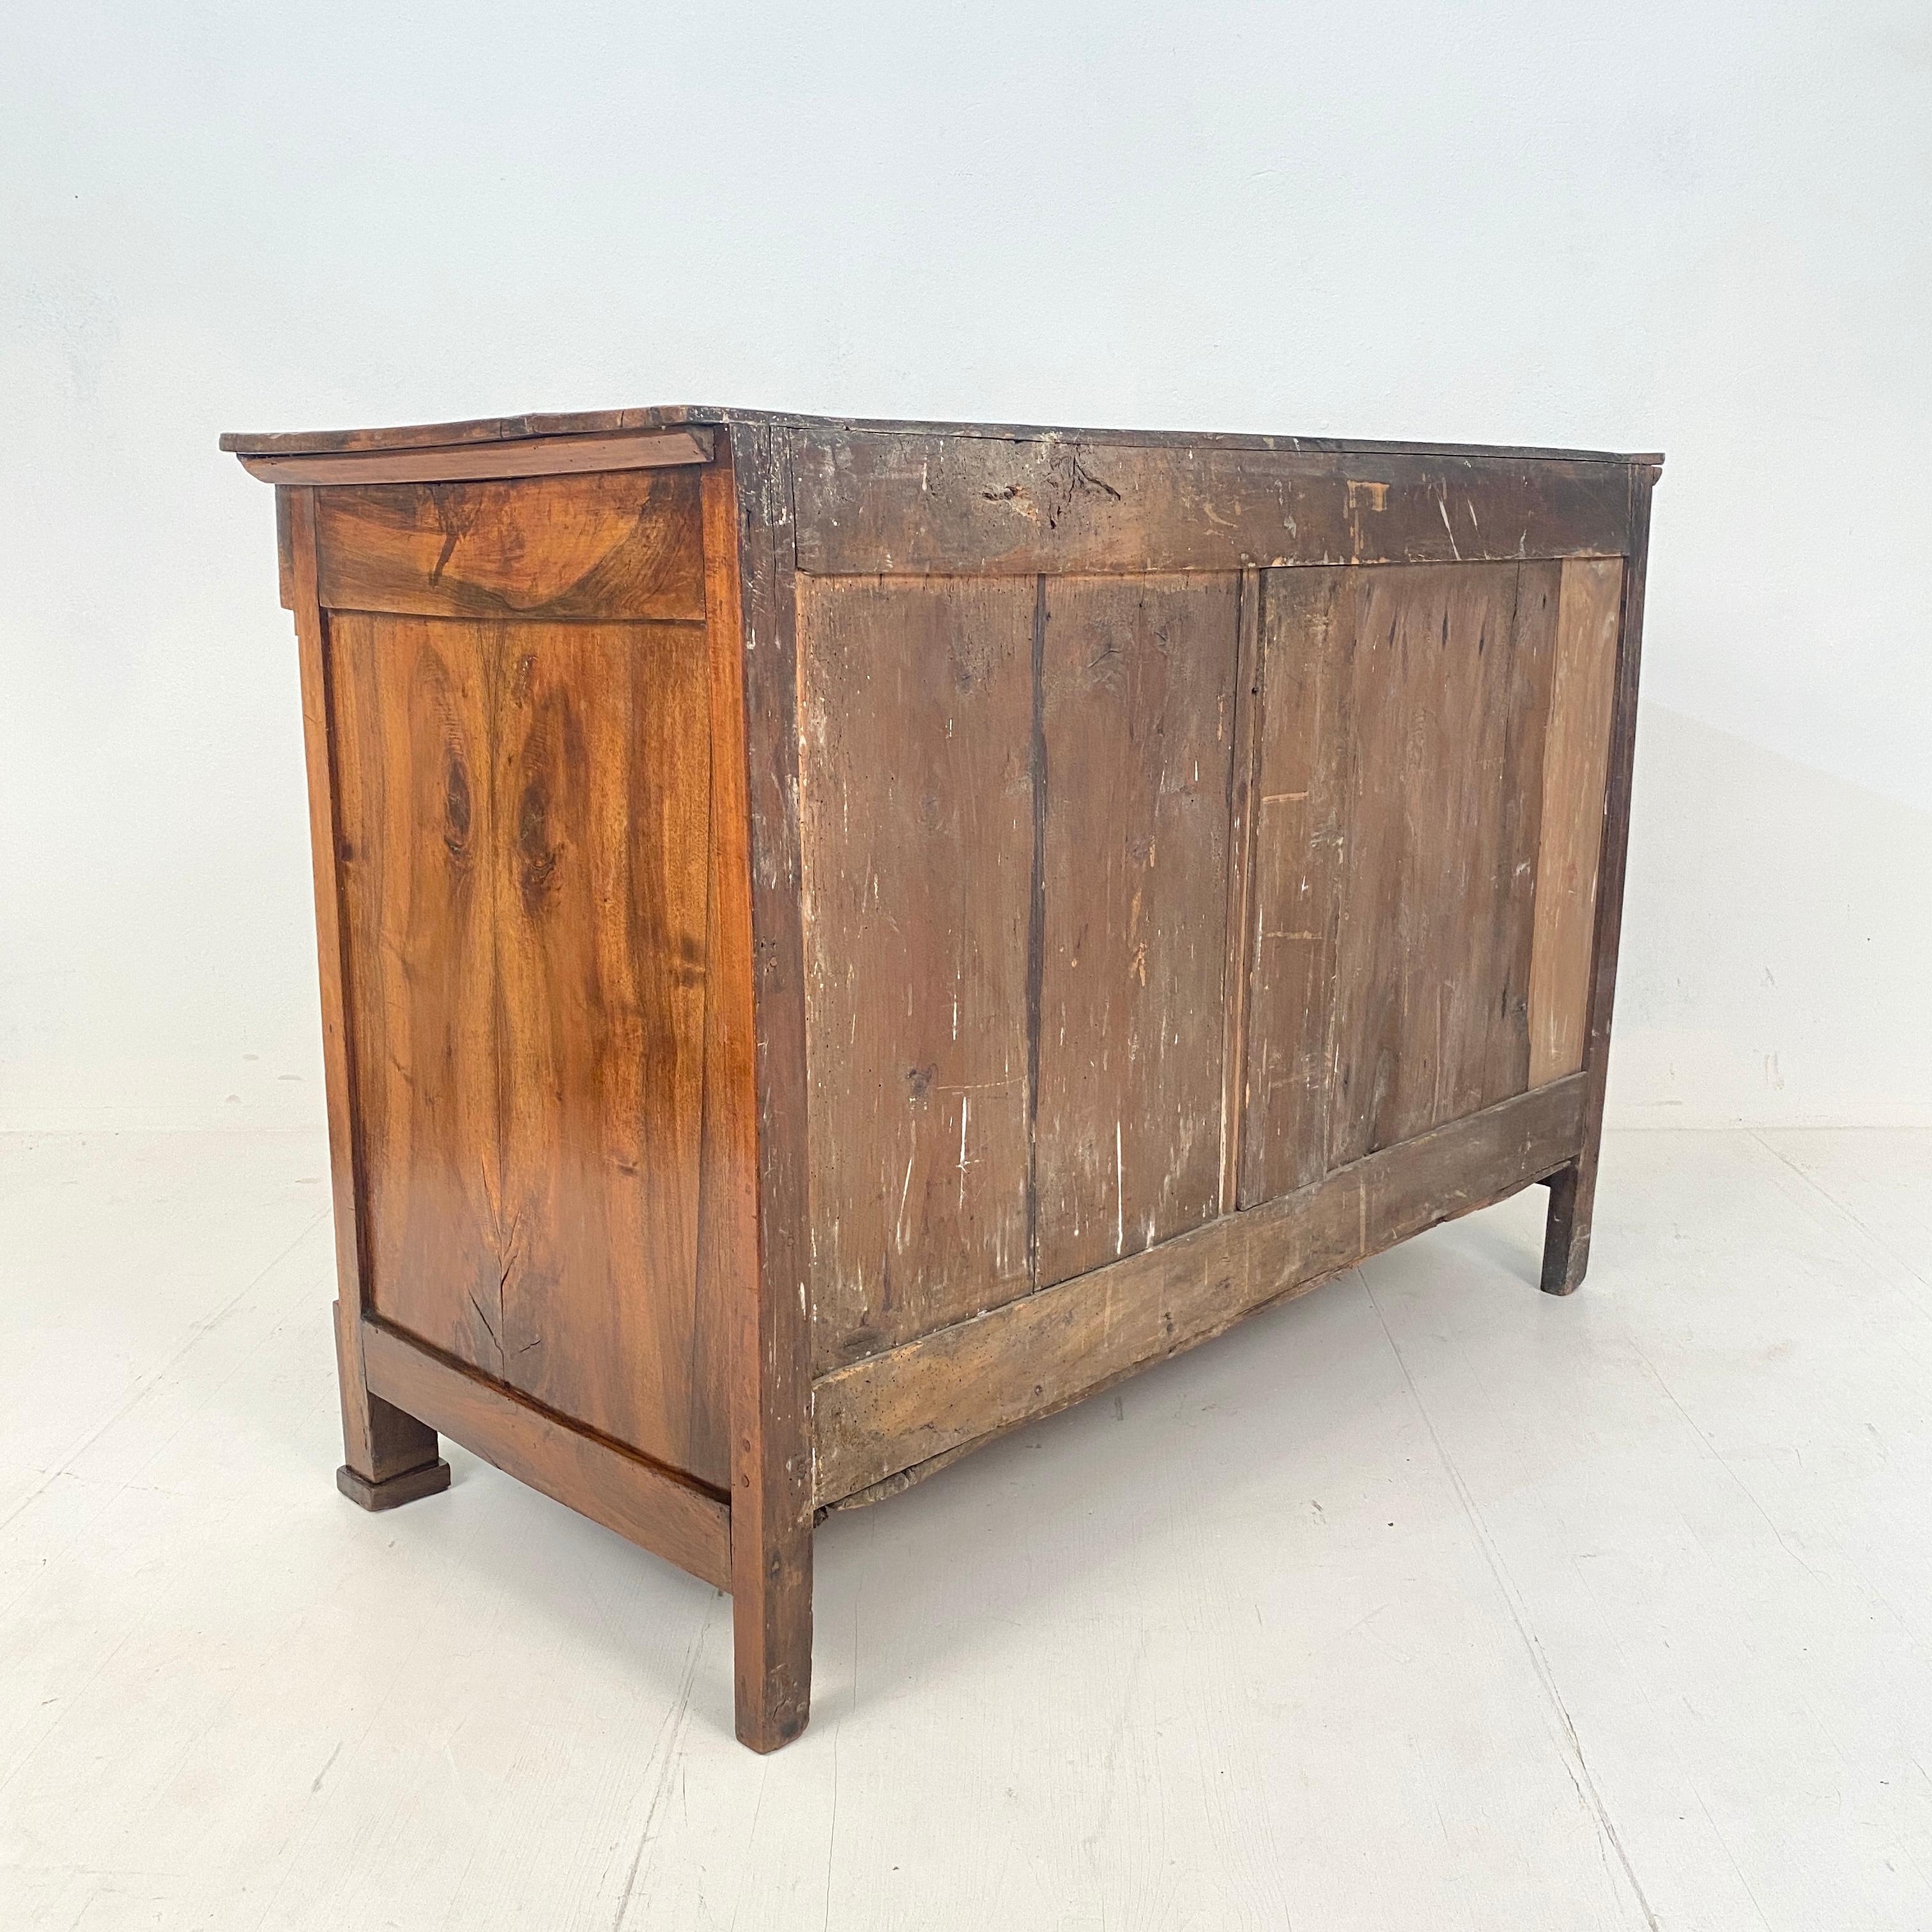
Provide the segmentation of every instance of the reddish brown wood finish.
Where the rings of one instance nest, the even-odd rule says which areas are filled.
[[[888,1496],[995,1434],[1065,1405],[1431,1224],[1540,1179],[1552,1184],[1544,1286],[1568,1292],[1587,1259],[1621,906],[1652,458],[954,425],[861,424],[674,409],[225,441],[278,488],[280,572],[301,656],[336,1216],[346,1495],[382,1509],[446,1484],[437,1431],[733,1594],[738,1735],[760,1751],[796,1736],[808,1714],[814,1512]]]

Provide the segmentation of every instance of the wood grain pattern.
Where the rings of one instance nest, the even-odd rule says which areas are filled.
[[[358,454],[243,455],[243,466],[258,478],[280,484],[334,488],[360,484],[535,477],[650,469],[707,462],[713,450],[710,431],[690,430],[646,435],[530,439],[442,448]]]
[[[679,469],[549,478],[536,483],[494,482],[373,484],[315,492],[320,601],[326,608],[459,617],[701,621],[704,614],[699,470]]]
[[[814,1509],[878,1496],[1422,1228],[1540,1178],[1551,1184],[1544,1286],[1568,1292],[1587,1259],[1622,889],[1652,464],[1588,454],[833,421],[690,409],[226,440],[278,486],[280,572],[302,647],[338,1236],[346,1493],[373,1508],[440,1486],[439,1424],[508,1469],[732,1591],[737,1735],[760,1751],[797,1736],[809,1712]],[[710,464],[609,467],[709,446]],[[1592,800],[1606,800],[1592,892]]]
[[[1262,574],[1250,569],[1240,574],[1236,659],[1234,739],[1228,799],[1229,842],[1222,1048],[1220,1211],[1232,1213],[1240,1205],[1240,1180],[1246,1156],[1247,1040],[1251,1013],[1250,987],[1253,958],[1252,926],[1257,820],[1260,812]]]
[[[1528,994],[1533,928],[1533,888],[1556,591],[1552,566],[1396,567],[1352,574],[1346,589],[1348,776],[1342,804],[1346,841],[1329,1046],[1329,1165],[1336,1167],[1522,1090],[1528,1082]]]
[[[818,430],[799,431],[796,501],[799,568],[816,573],[1018,574],[1217,570],[1290,564],[1444,562],[1622,553],[1628,539],[1629,499],[1623,472],[1600,462],[1223,448],[1210,442],[1124,446],[1054,436],[1033,440]]]
[[[430,1350],[376,1321],[370,1321],[362,1340],[372,1386],[382,1400],[434,1421],[432,1425],[512,1476],[720,1588],[729,1588],[729,1512],[721,1498],[653,1462]]]
[[[722,1428],[692,1397],[710,788],[705,658],[692,633],[676,626],[495,625],[338,612],[329,620],[343,838],[340,874],[349,939],[370,1306],[409,1333],[662,1461],[722,1484],[727,1461]]]
[[[1586,1082],[1576,1076],[1370,1156],[1280,1200],[1217,1220],[1180,1238],[839,1371],[818,1382],[814,1394],[818,1500],[824,1506],[969,1442],[1066,1406],[1124,1375],[1216,1335],[1254,1310],[1327,1278],[1394,1242],[1533,1183],[1574,1156],[1582,1132]]]
[[[710,778],[707,676],[702,637],[668,626],[498,626],[500,682],[494,794],[501,842],[492,852],[499,1185],[496,1222],[502,1374],[513,1386],[652,1456],[722,1486],[727,1465],[722,1417],[694,1401],[698,1203],[706,992]]]
[[[1623,571],[1621,560],[1572,560],[1562,565],[1554,669],[1546,745],[1530,992],[1531,1082],[1540,1084],[1582,1068],[1586,1034],[1597,880],[1605,813]]]
[[[1228,575],[1049,580],[1046,587],[1042,668],[1045,936],[1038,1016],[1039,1087],[1035,1144],[1037,1282],[1043,1287],[1166,1239],[1219,1211],[1221,1165],[1222,1060],[1238,580]]]
[[[801,809],[811,1100],[814,1360],[820,1367],[875,1352],[1025,1291],[1028,1281],[1027,964],[1034,800],[1029,759],[1034,584],[966,579],[915,584],[806,580],[798,587],[803,740]]]
[[[340,802],[330,745],[330,672],[325,619],[316,597],[316,557],[313,497],[306,490],[277,490],[278,544],[285,602],[293,613],[298,650],[316,931],[338,1295],[333,1321],[345,1461],[338,1472],[338,1486],[365,1508],[377,1508],[448,1484],[435,1430],[370,1392],[362,1349],[362,1318],[366,1304],[363,1219],[355,1129],[356,1097],[349,1030],[346,938],[337,886]]]
[[[1244,1095],[1245,1123],[1239,1205],[1248,1207],[1316,1180],[1329,1167],[1330,1040],[1346,828],[1350,698],[1348,624],[1336,621],[1348,572],[1312,568],[1264,573],[1255,706],[1258,744]]]

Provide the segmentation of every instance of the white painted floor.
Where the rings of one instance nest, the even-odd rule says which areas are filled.
[[[324,1154],[320,1136],[16,1137],[0,1145],[0,1926],[11,1928],[1850,1928],[1932,1924],[1932,1134],[1880,1131],[1624,1134],[1608,1148],[1592,1277],[1568,1304],[1534,1292],[1541,1191],[1432,1235],[871,1511],[834,1519],[819,1535],[816,1714],[801,1743],[761,1761],[731,1741],[728,1603],[454,1449],[448,1494],[376,1518],[338,1498]]]

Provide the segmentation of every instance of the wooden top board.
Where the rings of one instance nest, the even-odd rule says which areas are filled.
[[[221,449],[239,455],[309,454],[434,448],[530,439],[576,436],[604,437],[692,427],[746,424],[886,434],[977,437],[1009,441],[1066,440],[1089,444],[1256,450],[1287,453],[1423,454],[1498,459],[1552,458],[1647,467],[1661,466],[1660,454],[1396,441],[1354,440],[1277,435],[845,418],[704,405],[670,405],[604,411],[501,416],[448,423],[333,430],[259,434],[228,432],[219,439]]]

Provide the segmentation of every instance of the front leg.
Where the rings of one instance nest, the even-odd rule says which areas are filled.
[[[452,1480],[449,1466],[440,1457],[438,1438],[434,1430],[369,1391],[364,1371],[359,1317],[339,1301],[334,1306],[334,1326],[346,1460],[337,1474],[337,1487],[350,1500],[371,1512],[386,1510],[446,1490]]]

